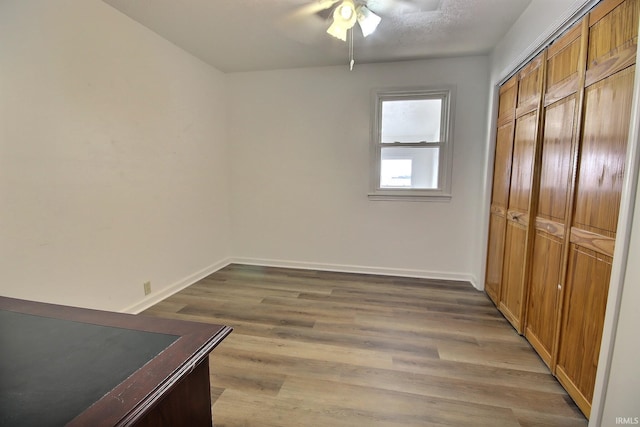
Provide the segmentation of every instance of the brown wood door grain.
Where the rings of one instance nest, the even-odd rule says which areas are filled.
[[[590,412],[601,341],[611,268],[612,258],[573,244],[570,249],[569,266],[563,311],[563,325],[558,356],[557,377],[587,417]]]
[[[552,43],[548,49],[546,89],[545,92],[545,106],[555,102],[579,91],[582,86],[581,84],[585,66],[586,54],[585,37],[583,36],[584,26],[588,21],[584,19]]]
[[[527,251],[530,216],[529,215],[533,182],[534,168],[538,131],[538,109],[534,108],[516,119],[513,148],[513,155],[509,198],[507,214],[507,225],[502,283],[499,308],[518,332],[522,333],[525,294]],[[530,96],[522,102],[527,106],[533,105]],[[524,80],[542,82],[537,78],[532,78],[528,75]],[[538,68],[528,74],[540,74],[540,64]],[[539,84],[538,95],[542,91]]]
[[[563,264],[563,239],[559,238],[541,230],[536,230],[532,261],[532,270],[529,291],[527,318],[525,336],[536,350],[546,364],[551,367],[553,359],[553,355],[556,332],[557,314],[560,290],[559,285]]]
[[[497,160],[494,176],[490,224],[486,285],[487,292],[518,332],[523,333],[587,417],[590,413],[609,286],[626,158],[627,143],[633,93],[640,12],[640,0],[602,0],[593,10],[517,73],[517,82],[501,89],[496,149],[496,159],[510,157],[510,163]],[[502,96],[507,90],[518,93],[503,101]]]
[[[502,275],[506,226],[506,217],[510,188],[512,161],[513,138],[517,95],[517,78],[513,77],[500,88],[498,126],[496,137],[496,142],[491,205],[487,255],[487,268],[485,282],[485,291],[495,304],[499,306]]]
[[[590,413],[605,311],[609,286],[611,258],[613,254],[624,168],[634,75],[634,65],[594,84],[585,90],[583,137],[578,165],[574,215],[570,238],[572,244],[562,314],[562,327],[560,332],[557,369],[558,378],[586,415]]]
[[[524,279],[527,232],[527,227],[521,225],[514,221],[507,221],[507,226],[505,244],[505,255],[503,273],[503,285],[501,289],[500,309],[505,316],[519,333],[521,330],[522,294]]]
[[[606,79],[600,81],[587,88],[585,94],[585,121],[579,166],[577,191],[573,227],[614,238],[617,225],[617,221],[624,170],[635,66],[632,66]]]
[[[542,146],[541,166],[536,221],[536,234],[533,243],[533,253],[528,288],[529,294],[525,335],[548,366],[552,367],[556,334],[559,294],[562,288],[563,247],[565,238],[567,201],[572,175],[572,159],[576,98],[574,94],[546,107]]]
[[[542,73],[543,69],[542,65],[546,62],[543,55],[539,55],[523,68],[518,74],[518,95],[516,111],[516,117],[519,117],[528,112],[537,109],[542,91],[543,75]]]
[[[517,103],[518,87],[518,81],[517,77],[513,77],[500,87],[499,97],[498,118],[498,126],[500,126],[515,119],[515,115]]]
[[[506,227],[506,218],[504,213],[496,213],[492,212],[490,216],[487,263],[487,268],[485,286],[485,291],[497,306],[499,304],[500,288],[502,275],[504,248],[504,244]]]
[[[528,293],[526,314],[525,335],[545,363],[553,370],[557,345],[558,322],[566,264],[565,249],[568,211],[571,207],[570,201],[573,179],[573,172],[580,118],[578,103],[581,98],[585,75],[587,19],[583,19],[548,47],[544,101],[544,124],[541,146],[539,186],[536,208],[531,268],[527,286]]]
[[[542,149],[540,182],[538,210],[538,217],[564,225],[566,212],[568,191],[571,178],[573,129],[576,104],[575,96],[570,96],[545,108],[545,125]]]
[[[505,212],[508,205],[510,187],[512,160],[513,137],[514,125],[512,120],[497,129],[495,156],[494,173],[492,193],[492,206],[504,208]]]
[[[584,93],[582,134],[576,171],[574,205],[569,232],[568,266],[563,299],[561,326],[559,332],[556,373],[557,377],[584,413],[589,416],[591,407],[607,300],[624,172],[635,70],[638,20],[640,5],[639,0],[604,0],[589,16],[589,30],[588,57]]]
[[[637,41],[638,18],[640,11],[640,2],[636,0],[608,0],[602,2],[590,15],[589,34],[587,86],[609,76],[635,63],[635,56]]]
[[[536,229],[531,262],[531,271],[529,275],[525,335],[542,359],[553,371],[555,358],[560,305],[565,266],[565,247],[568,211],[570,202],[578,126],[580,119],[577,105],[582,93],[580,89],[584,84],[586,53],[585,33],[587,20],[583,19],[548,47],[544,101],[544,127],[542,131],[540,166],[540,178],[535,225]]]
[[[538,124],[538,118],[537,109],[516,120],[513,155],[510,194],[508,207],[509,211],[513,211],[522,214],[528,214],[532,186],[534,159]]]

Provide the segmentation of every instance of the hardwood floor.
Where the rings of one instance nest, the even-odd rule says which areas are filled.
[[[523,337],[519,336],[482,292],[478,292],[469,283],[237,265],[230,265],[146,310],[145,315],[192,320],[229,325],[235,330],[211,355],[211,369],[213,413],[215,426],[368,426],[586,426],[588,422]]]

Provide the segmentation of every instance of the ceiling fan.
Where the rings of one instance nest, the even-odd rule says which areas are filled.
[[[383,18],[379,15],[412,13],[438,10],[443,0],[315,0],[299,8],[288,16],[289,20],[300,20],[314,15],[331,22],[326,31],[330,35],[349,44],[349,62],[351,71],[354,65],[353,50],[354,37],[353,30],[357,23],[364,38],[375,32]]]
[[[365,38],[374,32],[382,20],[380,15],[429,11],[438,9],[442,0],[316,0],[298,9],[289,17],[300,18],[312,15],[318,15],[326,19],[330,19],[331,23],[327,30],[328,34],[343,41],[347,41],[348,32],[358,24]]]
[[[333,21],[327,30],[327,33],[341,40],[346,41],[347,37],[347,32],[355,26],[357,21],[364,37],[366,37],[375,31],[381,20],[380,17],[367,8],[366,4],[357,4],[352,0],[337,0],[333,2],[333,0],[328,0],[327,3],[334,3],[338,3],[333,12]]]
[[[346,42],[348,31],[352,29],[357,23],[361,29],[364,38],[374,32],[381,20],[381,17],[372,12],[367,6],[367,2],[363,0],[316,0],[296,10],[289,18],[303,18],[307,16],[317,15],[325,18],[328,11],[331,23],[327,30],[327,33],[341,40]]]

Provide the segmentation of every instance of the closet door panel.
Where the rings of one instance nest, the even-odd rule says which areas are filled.
[[[501,289],[500,308],[504,315],[512,324],[516,330],[521,331],[522,300],[524,277],[524,266],[527,232],[527,228],[519,224],[512,221],[508,221],[507,225],[505,245],[505,255],[503,277],[504,284]]]
[[[566,37],[573,39],[566,46],[562,46],[562,50],[550,58],[547,65],[547,93],[558,85],[575,76],[578,67],[581,45],[580,30],[580,26],[576,26]],[[549,51],[551,56],[551,50],[557,46],[553,46]],[[562,39],[558,42],[562,43]]]
[[[528,227],[529,218],[528,214],[531,190],[536,140],[537,120],[537,110],[520,117],[516,121],[511,178],[511,186],[508,212],[503,274],[500,301],[500,307],[504,314],[518,331],[522,332],[522,321],[525,278],[525,267]]]
[[[615,237],[623,178],[635,66],[632,66],[587,88],[585,94],[585,119],[579,169],[574,220],[574,226],[584,230],[610,237]]]
[[[548,366],[552,367],[557,321],[559,293],[561,289],[561,282],[567,201],[571,177],[573,132],[576,101],[574,94],[549,106],[545,109],[545,126],[543,134],[539,195],[536,220],[536,234],[533,244],[533,252],[531,274],[529,280],[529,295],[527,309],[527,323],[525,335]]]
[[[536,109],[541,96],[543,73],[542,75],[543,55],[539,55],[523,68],[519,74],[518,79],[519,79],[517,105],[516,110],[516,117],[520,117],[527,112]]]
[[[529,242],[532,237],[532,218],[530,213],[534,183],[534,168],[539,130],[539,112],[541,105],[541,100],[545,54],[543,53],[524,67],[518,75],[519,82],[513,145],[512,165],[508,206],[506,218],[507,222],[503,273],[499,308],[519,333],[523,332],[525,301],[527,295],[526,288],[531,249]]]
[[[511,186],[509,202],[509,211],[515,211],[521,213],[528,213],[532,185],[533,169],[538,121],[537,111],[533,111],[517,119],[516,123],[513,153],[513,162],[511,178]]]
[[[502,86],[500,90],[498,113],[498,124],[500,125],[506,122],[506,121],[514,119],[517,100],[518,85],[517,78],[513,77]]]
[[[499,141],[496,148],[496,159],[512,156],[510,164],[502,161],[494,172],[489,238],[489,259],[487,265],[487,292],[518,332],[522,331],[586,416],[590,415],[607,300],[625,166],[634,82],[640,0],[602,0],[584,19],[552,43],[543,53],[523,67],[517,75],[517,84],[510,83],[508,91],[517,91],[505,102],[501,99],[507,88],[501,91],[500,116],[498,122],[498,139],[512,140],[511,152],[498,153]]]
[[[557,376],[586,415],[590,413],[611,269],[624,169],[634,75],[633,65],[586,88],[585,95],[583,136],[578,167],[573,225],[570,238],[571,248],[563,308],[563,315],[558,357]]]
[[[485,290],[494,303],[499,307],[501,290],[506,226],[506,219],[510,189],[512,162],[512,155],[518,83],[517,77],[513,77],[500,88],[498,124],[496,139],[492,193],[487,254],[487,268],[485,280]]]
[[[498,214],[492,212],[490,216],[487,269],[485,285],[485,290],[494,303],[499,304],[500,292],[500,286],[502,274],[506,220],[504,214]]]
[[[584,67],[585,56],[583,55],[582,22],[569,29],[562,37],[555,41],[548,49],[547,72],[545,99],[546,106],[575,93],[580,89],[580,72]]]
[[[512,155],[513,123],[509,122],[505,125],[500,127],[497,132],[492,197],[492,204],[491,208],[487,263],[487,271],[485,285],[488,294],[495,303],[499,304],[500,287],[502,274],[507,205],[509,194]]]
[[[526,330],[525,335],[538,352],[545,363],[550,366],[552,362],[557,315],[558,286],[560,279],[563,251],[563,241],[559,238],[542,231],[537,230],[535,238],[532,265],[532,271],[529,292]]]
[[[565,297],[567,301],[563,306],[563,323],[558,356],[557,377],[569,392],[585,414],[589,415],[595,382],[608,290],[612,259],[589,249],[582,248],[576,245],[571,245]]]
[[[639,13],[639,5],[637,0],[627,0],[625,1],[608,1],[608,5],[603,2],[590,16],[590,24],[588,58],[589,69],[596,67],[599,64],[603,63],[619,54],[623,50],[636,42]]]
[[[503,126],[499,127],[497,131],[496,142],[494,172],[492,195],[492,205],[503,207],[506,211],[509,195],[511,173],[512,151],[513,131],[514,127],[512,121]]]
[[[545,111],[545,125],[542,149],[540,184],[538,211],[538,216],[564,224],[567,198],[571,176],[571,155],[574,117],[576,104],[575,96],[571,96],[547,107]]]
[[[588,59],[584,94],[582,136],[576,173],[576,184],[570,241],[569,257],[558,349],[556,375],[585,414],[589,416],[591,407],[609,285],[624,173],[635,69],[639,0],[605,0],[590,15]]]

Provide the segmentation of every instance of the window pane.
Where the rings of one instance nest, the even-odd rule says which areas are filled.
[[[439,147],[386,147],[381,149],[381,165],[380,188],[403,188],[426,189],[438,189]]]
[[[398,187],[404,187],[411,188],[412,163],[412,159],[383,159],[381,162],[381,187],[393,188]]]
[[[381,143],[406,142],[437,142],[441,141],[441,127],[442,99],[424,99],[420,100],[404,100],[382,101],[381,136]]]

